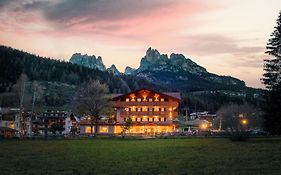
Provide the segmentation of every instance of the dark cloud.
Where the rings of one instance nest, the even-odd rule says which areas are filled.
[[[47,20],[67,24],[73,21],[93,22],[98,21],[111,21],[128,18],[139,16],[146,15],[152,12],[156,9],[165,6],[165,7],[175,2],[171,0],[116,0],[64,0],[53,2],[55,1],[32,1],[25,4],[22,7],[23,10],[34,10],[41,11]]]
[[[30,1],[32,2],[28,2],[22,5],[22,8],[25,10],[43,10],[48,8],[51,4],[49,1]]]
[[[11,3],[15,1],[13,0],[0,0],[0,9],[4,8],[5,7]]]

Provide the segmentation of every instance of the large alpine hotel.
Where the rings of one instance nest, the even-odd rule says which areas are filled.
[[[127,94],[114,94],[112,99],[115,113],[114,116],[114,122],[103,121],[98,124],[97,134],[122,134],[124,124],[127,118],[131,118],[133,122],[132,126],[127,132],[131,134],[157,134],[161,133],[174,132],[178,124],[176,119],[178,115],[178,109],[180,101],[180,93],[170,92],[166,92],[162,93],[147,89],[139,89],[141,90],[134,91]],[[86,119],[80,122],[80,134],[90,134],[91,130],[90,121]],[[94,126],[92,131],[95,131]]]

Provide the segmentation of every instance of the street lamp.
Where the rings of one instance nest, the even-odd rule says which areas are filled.
[[[247,125],[248,124],[248,120],[246,119],[242,119],[241,121],[242,125]]]

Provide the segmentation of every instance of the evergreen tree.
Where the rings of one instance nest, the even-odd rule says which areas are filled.
[[[262,105],[264,113],[264,125],[265,129],[273,134],[281,134],[281,10],[279,16],[277,20],[277,25],[275,29],[271,35],[271,37],[268,42],[266,47],[267,51],[266,52],[271,58],[264,60],[264,72],[262,80],[266,87],[266,91],[264,93],[264,104]]]

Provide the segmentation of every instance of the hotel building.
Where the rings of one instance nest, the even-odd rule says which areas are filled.
[[[98,134],[121,134],[125,123],[126,119],[131,118],[133,123],[129,130],[127,130],[127,133],[134,134],[157,134],[171,132],[175,132],[177,125],[177,120],[175,120],[178,116],[178,110],[179,104],[181,100],[180,93],[162,93],[147,89],[142,89],[125,94],[114,94],[112,100],[115,113],[114,116],[115,122],[104,122],[99,123],[97,131],[98,131]],[[91,134],[91,129],[86,119],[80,123],[80,130],[81,134]]]

